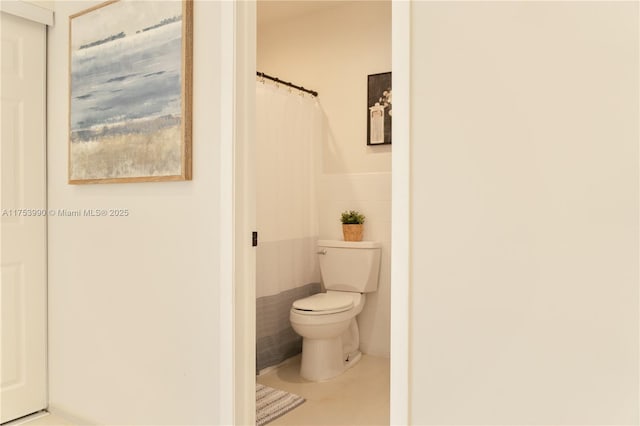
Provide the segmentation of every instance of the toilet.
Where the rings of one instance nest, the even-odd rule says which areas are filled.
[[[339,375],[352,366],[360,359],[359,342],[359,331],[356,317],[363,309],[366,299],[366,294],[377,290],[380,265],[380,243],[368,241],[356,242],[321,240],[317,243],[320,269],[326,293],[320,293],[294,301],[290,313],[290,320],[293,330],[303,337],[303,344],[300,375],[307,380],[316,381],[327,380]]]

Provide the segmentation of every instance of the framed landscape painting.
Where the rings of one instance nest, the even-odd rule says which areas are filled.
[[[192,1],[144,1],[112,0],[71,16],[69,24],[70,53],[69,58],[70,75],[69,112],[69,184],[184,180],[191,180],[192,29]]]

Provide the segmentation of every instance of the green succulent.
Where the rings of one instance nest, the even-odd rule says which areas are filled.
[[[344,211],[341,215],[341,220],[342,224],[363,224],[365,221],[365,216],[357,211],[353,210],[348,210],[350,211]]]

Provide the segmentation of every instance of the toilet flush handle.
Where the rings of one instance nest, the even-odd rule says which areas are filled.
[[[317,254],[322,255],[326,255],[327,251],[326,249],[321,249],[323,250],[319,250],[317,253]]]

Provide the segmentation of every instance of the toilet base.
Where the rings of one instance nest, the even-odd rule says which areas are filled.
[[[302,352],[300,373],[301,377],[311,381],[323,381],[331,379],[341,374],[346,370],[356,364],[361,359],[361,354],[358,350],[348,355],[348,360],[344,359],[342,338],[339,336],[335,338],[325,339],[314,339],[304,338]]]
[[[349,354],[348,358],[345,362],[345,370],[346,370],[352,367],[361,359],[362,355],[363,354],[359,351],[355,351],[354,353]]]

